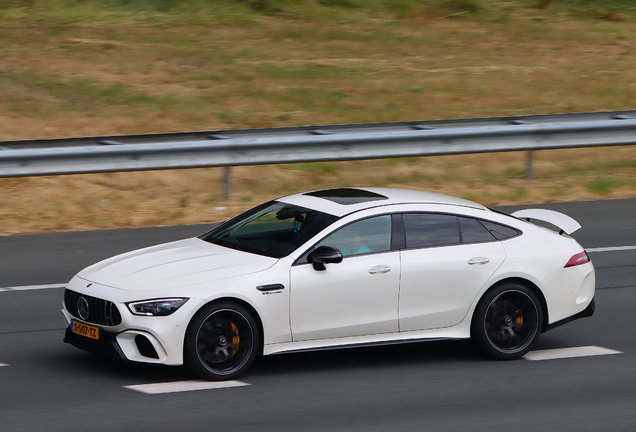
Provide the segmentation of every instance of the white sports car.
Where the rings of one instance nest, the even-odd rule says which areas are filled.
[[[244,372],[258,355],[364,345],[430,340],[470,338],[479,352],[496,359],[516,359],[527,353],[542,332],[594,312],[595,271],[585,250],[569,234],[581,226],[568,216],[550,210],[524,210],[509,216],[470,201],[437,194],[384,188],[343,188],[295,194],[262,204],[196,238],[173,242],[119,255],[83,269],[67,284],[62,311],[68,324],[64,341],[77,347],[133,361],[188,366],[197,376],[212,380],[232,379]],[[530,219],[544,220],[560,229],[560,233],[529,223]]]

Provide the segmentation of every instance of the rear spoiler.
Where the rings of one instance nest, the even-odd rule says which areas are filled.
[[[550,210],[542,209],[525,209],[512,213],[511,216],[530,221],[531,219],[540,220],[551,224],[561,229],[560,234],[566,233],[568,235],[576,231],[581,228],[581,225],[572,218],[562,213]]]

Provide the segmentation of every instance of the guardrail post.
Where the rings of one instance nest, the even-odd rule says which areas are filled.
[[[526,175],[526,180],[533,180],[534,178],[533,163],[534,155],[534,151],[530,149],[527,153]]]
[[[231,189],[231,167],[227,166],[225,167],[224,168],[223,189],[223,196],[225,201],[228,201],[230,199]]]

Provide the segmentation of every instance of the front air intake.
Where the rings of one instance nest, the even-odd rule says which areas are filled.
[[[145,336],[138,334],[135,338],[135,343],[139,352],[142,356],[155,359],[159,359],[159,355],[152,344],[149,339]]]
[[[82,294],[66,289],[64,295],[64,304],[67,310],[73,317],[88,323],[104,326],[114,326],[119,325],[122,321],[119,311],[113,302]],[[82,310],[80,314],[80,307]]]

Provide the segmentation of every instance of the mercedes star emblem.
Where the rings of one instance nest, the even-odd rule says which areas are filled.
[[[89,306],[88,302],[84,297],[80,297],[77,302],[77,307],[78,313],[81,319],[86,320],[88,319],[89,315]]]

